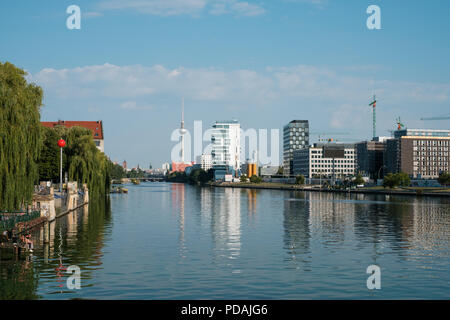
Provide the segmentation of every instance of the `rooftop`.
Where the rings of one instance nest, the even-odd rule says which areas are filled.
[[[102,140],[104,139],[102,122],[101,120],[97,121],[71,121],[57,120],[59,121],[51,122],[41,122],[41,123],[44,127],[53,128],[59,126],[64,126],[68,128],[78,126],[78,127],[82,127],[90,130],[92,133],[94,139]]]

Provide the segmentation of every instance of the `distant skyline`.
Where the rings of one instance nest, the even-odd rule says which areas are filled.
[[[114,161],[127,160],[129,167],[147,167],[150,162],[155,168],[170,160],[171,149],[177,143],[169,141],[171,132],[180,126],[181,98],[185,97],[185,127],[192,132],[194,120],[203,120],[204,131],[217,120],[238,119],[243,129],[280,129],[292,119],[309,119],[312,132],[351,132],[343,138],[371,139],[372,131],[370,100],[375,93],[378,99],[378,135],[387,136],[396,128],[395,119],[399,116],[408,128],[450,129],[450,121],[419,121],[421,117],[437,116],[450,113],[450,42],[449,1],[444,1],[274,0],[269,1],[213,0],[111,0],[83,1],[5,2],[0,5],[0,62],[8,61],[30,72],[28,79],[44,87],[43,121],[70,120],[104,120],[105,152]],[[368,30],[366,26],[366,8],[373,4],[380,6],[382,14],[382,30]],[[73,4],[80,6],[82,13],[81,30],[67,30],[66,25],[66,8]]]

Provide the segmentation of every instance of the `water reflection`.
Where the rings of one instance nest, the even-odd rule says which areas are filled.
[[[450,198],[421,198],[377,195],[373,196],[309,192],[258,190],[200,187],[181,184],[144,183],[138,186],[129,186],[129,195],[113,195],[113,217],[109,201],[92,201],[90,205],[50,224],[50,244],[44,244],[42,229],[33,233],[36,250],[27,260],[0,260],[0,298],[41,298],[60,299],[83,298],[142,299],[213,298],[217,299],[248,298],[264,299],[281,298],[372,298],[365,285],[366,277],[365,270],[369,264],[380,264],[383,269],[383,289],[375,296],[389,299],[406,298],[449,298],[450,286],[448,271],[450,239]],[[66,268],[72,264],[81,267],[82,290],[78,291],[59,287],[68,277],[64,272],[58,273],[58,268]]]
[[[211,226],[211,231],[213,243],[213,252],[218,257],[225,257],[229,259],[235,259],[239,256],[241,247],[241,189],[225,188],[218,194],[212,209]]]
[[[310,252],[310,241],[311,237],[310,232],[310,215],[311,210],[308,203],[303,200],[307,200],[304,193],[296,194],[296,199],[286,199],[284,202],[284,207],[283,214],[284,218],[283,222],[284,232],[284,248],[287,252],[289,260],[294,263],[294,268],[299,268],[303,266],[305,270],[309,270],[309,264],[310,258],[308,255]],[[301,199],[303,201],[297,201],[297,199]]]

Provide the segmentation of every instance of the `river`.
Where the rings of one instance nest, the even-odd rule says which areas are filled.
[[[450,201],[448,197],[436,198],[401,196],[359,195],[308,192],[199,187],[181,184],[159,183],[143,183],[137,186],[129,185],[129,194],[112,194],[107,201],[92,200],[90,205],[59,219],[50,226],[50,245],[43,245],[43,229],[35,230],[32,234],[36,247],[32,255],[18,261],[0,260],[0,299],[19,299],[403,299],[450,299]],[[368,276],[366,270],[369,265],[379,265],[381,273],[381,290],[369,290],[366,283]],[[80,267],[81,289],[69,289],[66,284],[69,275],[64,269],[72,265]]]

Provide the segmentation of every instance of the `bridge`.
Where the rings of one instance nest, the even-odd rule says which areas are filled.
[[[138,178],[124,178],[120,180],[114,179],[112,181],[111,180],[112,184],[125,183],[131,182],[131,180],[138,180],[142,182],[161,182],[166,181],[166,177],[163,175],[149,175],[144,177]]]

